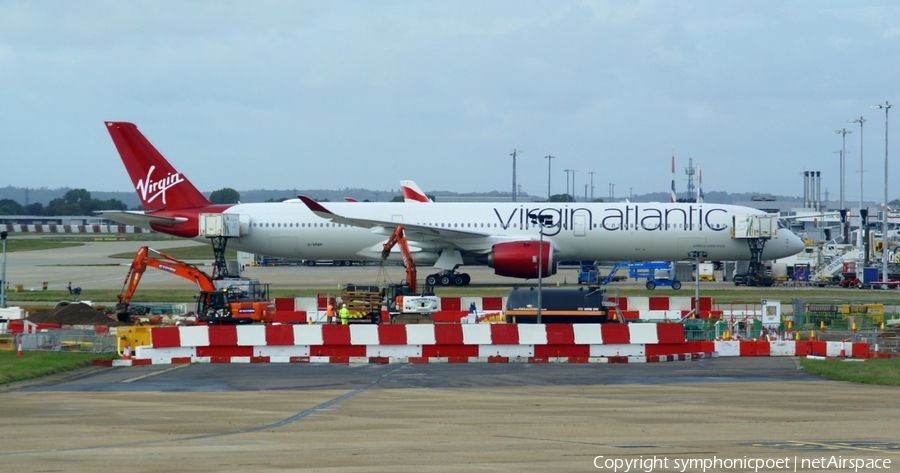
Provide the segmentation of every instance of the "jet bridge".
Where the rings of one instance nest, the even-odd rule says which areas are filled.
[[[777,216],[769,214],[762,215],[752,214],[748,215],[737,215],[733,217],[733,231],[732,238],[746,240],[751,253],[751,257],[747,273],[743,275],[735,275],[733,279],[736,285],[761,286],[771,286],[773,282],[772,277],[764,274],[761,256],[766,242],[772,238],[777,230]]]

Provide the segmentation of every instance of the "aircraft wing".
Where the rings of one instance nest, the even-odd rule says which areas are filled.
[[[187,219],[182,217],[174,217],[156,216],[140,211],[96,211],[95,214],[112,221],[127,225],[133,225],[148,228],[150,223],[174,224],[187,221]]]
[[[392,230],[402,223],[405,229],[407,239],[415,241],[448,241],[464,239],[474,239],[492,237],[490,233],[461,230],[456,230],[411,224],[404,222],[395,222],[342,216],[332,212],[319,203],[305,196],[297,196],[314,214],[320,217],[338,223],[369,229],[381,227],[387,230]]]

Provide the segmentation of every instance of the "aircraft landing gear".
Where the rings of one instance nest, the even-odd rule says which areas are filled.
[[[467,273],[458,273],[450,271],[444,271],[446,272],[431,274],[426,277],[426,285],[431,286],[465,286],[469,284],[471,279]]]

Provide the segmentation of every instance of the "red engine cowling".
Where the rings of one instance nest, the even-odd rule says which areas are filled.
[[[541,276],[546,277],[556,273],[556,265],[553,258],[552,245],[547,241],[543,241],[543,248],[540,241],[517,241],[497,244],[492,247],[492,251],[488,256],[488,266],[494,268],[497,275],[529,279],[538,277],[539,259],[543,270]]]

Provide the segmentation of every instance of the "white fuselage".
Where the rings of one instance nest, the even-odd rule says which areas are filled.
[[[730,205],[702,203],[482,203],[324,203],[328,210],[344,218],[369,221],[369,227],[335,223],[315,214],[300,201],[292,200],[281,203],[235,204],[224,213],[241,215],[241,237],[229,240],[228,247],[247,252],[294,259],[381,259],[381,249],[392,230],[376,222],[404,223],[416,263],[433,263],[443,250],[460,250],[468,265],[478,256],[489,252],[493,244],[512,241],[541,239],[552,243],[556,260],[670,261],[688,259],[691,251],[706,251],[706,260],[726,261],[750,259],[751,252],[747,240],[733,237],[733,217],[765,213],[755,209]],[[803,250],[803,242],[787,229],[782,228],[765,244],[762,259],[768,260],[786,257]],[[542,230],[530,222],[529,213],[553,217],[552,225]]]

